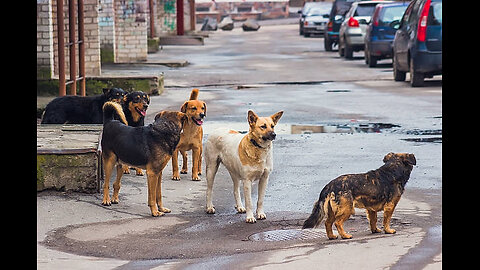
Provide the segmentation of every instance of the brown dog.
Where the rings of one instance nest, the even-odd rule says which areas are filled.
[[[180,141],[172,157],[172,163],[173,173],[172,180],[180,180],[178,164],[178,152],[182,153],[183,161],[182,168],[180,172],[182,174],[187,174],[187,155],[186,151],[192,150],[192,181],[199,181],[202,170],[201,168],[202,152],[203,148],[202,145],[203,131],[202,126],[204,117],[206,117],[206,104],[204,101],[198,100],[198,96],[199,90],[195,88],[191,92],[190,99],[183,104],[180,111],[187,115],[187,120],[184,126],[183,132],[180,137]]]
[[[303,224],[303,228],[311,228],[319,226],[325,215],[326,215],[325,225],[328,239],[335,239],[338,237],[333,234],[332,227],[334,222],[340,236],[344,239],[352,238],[352,235],[346,233],[343,228],[343,224],[354,212],[354,207],[366,209],[367,215],[372,233],[378,233],[382,231],[376,226],[377,220],[377,211],[384,211],[384,217],[383,224],[385,233],[392,234],[396,232],[395,230],[390,228],[390,221],[394,210],[403,193],[404,189],[414,165],[416,165],[416,160],[414,154],[402,153],[389,153],[383,158],[384,165],[375,170],[360,174],[349,174],[340,176],[330,182],[323,188],[310,216]]]

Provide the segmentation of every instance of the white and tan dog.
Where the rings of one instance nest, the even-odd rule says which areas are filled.
[[[263,202],[268,181],[269,175],[273,168],[273,146],[272,142],[276,136],[274,128],[284,112],[282,111],[278,112],[269,117],[258,117],[253,111],[249,110],[248,113],[249,132],[245,135],[239,133],[239,132],[227,129],[219,129],[209,135],[205,147],[206,176],[207,180],[206,212],[210,214],[215,213],[215,209],[212,203],[212,191],[214,180],[216,174],[220,163],[223,163],[229,172],[234,184],[234,195],[236,203],[235,208],[240,213],[246,213],[246,223],[255,223],[256,219],[253,214],[252,208],[251,189],[253,181],[259,180],[258,191],[257,212],[257,219],[265,219],[266,217],[263,208]],[[243,182],[246,209],[243,205],[240,196],[240,181]]]

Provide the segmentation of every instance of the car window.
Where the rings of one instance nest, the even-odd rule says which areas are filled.
[[[330,10],[328,7],[313,7],[307,11],[307,16],[315,16],[328,15]]]
[[[441,25],[442,23],[442,2],[432,2],[431,5],[429,12],[428,21],[428,25]]]
[[[388,7],[383,9],[383,14],[380,16],[378,24],[380,26],[388,26],[391,22],[396,21],[400,21],[407,6],[397,6],[393,7]]]
[[[355,17],[358,16],[372,16],[373,12],[374,12],[376,4],[372,4],[374,5],[358,5],[355,11],[353,16]]]

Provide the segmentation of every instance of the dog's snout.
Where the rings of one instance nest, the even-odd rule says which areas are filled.
[[[202,118],[206,117],[205,116],[205,114],[204,113],[200,113],[199,117],[200,116]]]
[[[147,109],[149,105],[147,104],[143,104],[144,109],[146,110]]]
[[[276,138],[276,133],[275,132],[271,132],[270,135],[270,136],[272,139],[272,140]]]

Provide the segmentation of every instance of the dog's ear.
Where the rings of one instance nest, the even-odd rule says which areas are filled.
[[[247,118],[249,125],[255,125],[257,121],[258,117],[258,115],[256,114],[251,110],[248,111],[248,116]]]
[[[146,95],[147,103],[148,105],[150,102],[150,98],[148,94]]]
[[[203,102],[204,107],[205,109],[204,114],[206,118],[207,115],[207,107],[205,102]]]
[[[392,152],[389,153],[384,157],[383,162],[385,163],[392,158],[395,154]]]
[[[187,121],[188,117],[185,113],[179,112],[178,111],[178,115],[180,119],[180,120],[182,123],[182,124],[186,123],[184,122]]]
[[[280,111],[270,116],[274,123],[276,125],[279,120],[283,114],[283,111]]]
[[[405,154],[407,155],[403,156],[404,162],[408,165],[416,165],[416,159],[414,155],[415,154]]]
[[[182,106],[180,110],[182,113],[186,113],[188,104],[188,101],[186,101]]]

